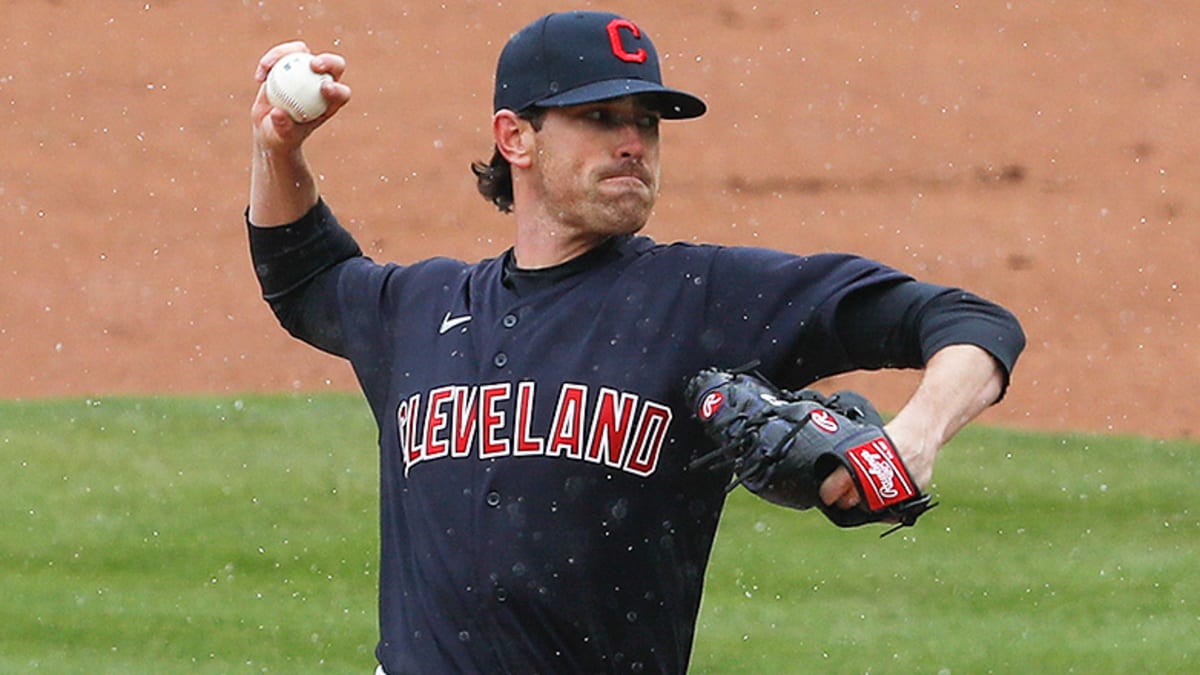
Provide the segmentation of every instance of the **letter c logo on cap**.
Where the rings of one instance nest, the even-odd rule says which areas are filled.
[[[612,50],[615,56],[623,61],[634,63],[644,63],[647,58],[647,53],[644,48],[639,48],[634,52],[627,51],[622,43],[619,31],[623,28],[629,30],[635,39],[641,37],[640,29],[628,19],[614,19],[606,26]]]

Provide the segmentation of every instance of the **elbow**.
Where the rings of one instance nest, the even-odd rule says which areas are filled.
[[[290,303],[285,300],[269,300],[268,303],[282,328],[294,338],[332,355],[346,357],[343,334],[337,321],[327,317],[315,316],[310,312],[306,312],[304,304]]]

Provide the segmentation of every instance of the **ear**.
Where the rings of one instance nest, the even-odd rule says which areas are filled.
[[[532,126],[529,122],[518,117],[516,113],[510,110],[499,110],[493,117],[492,124],[495,146],[505,159],[515,168],[528,168],[532,165],[533,149],[533,131]]]

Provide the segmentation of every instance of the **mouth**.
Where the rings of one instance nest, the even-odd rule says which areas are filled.
[[[606,183],[623,183],[636,184],[649,188],[652,184],[652,179],[648,172],[639,167],[628,167],[628,166],[600,174],[600,181]]]
[[[601,183],[612,184],[627,184],[637,186],[644,186],[648,187],[647,181],[639,176],[628,174],[618,174],[605,177],[601,179]]]

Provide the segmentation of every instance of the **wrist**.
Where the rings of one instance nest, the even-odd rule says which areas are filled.
[[[939,431],[934,425],[912,424],[901,414],[883,427],[899,454],[910,474],[922,489],[927,488],[932,479],[933,469],[938,453],[944,442],[943,432]]]
[[[317,202],[319,195],[315,179],[299,147],[289,148],[274,147],[269,144],[255,142],[252,164],[248,218],[252,224],[262,227],[283,225],[297,220],[310,210]]]

